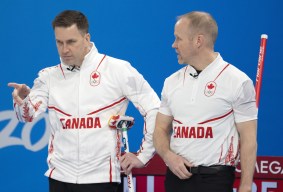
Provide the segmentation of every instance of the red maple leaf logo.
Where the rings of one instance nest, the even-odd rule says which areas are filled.
[[[212,83],[207,86],[209,90],[210,89],[213,89],[215,87]]]
[[[92,76],[93,79],[95,79],[99,77],[100,76],[96,73],[95,72]]]

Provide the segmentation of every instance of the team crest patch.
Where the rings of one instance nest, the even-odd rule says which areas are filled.
[[[212,96],[212,94],[213,96],[216,90],[216,86],[217,86],[215,82],[213,81],[209,82],[208,82],[205,87],[204,94],[208,97]]]
[[[90,78],[90,84],[91,86],[95,86],[99,85],[101,77],[100,73],[97,71],[95,71],[91,73]]]

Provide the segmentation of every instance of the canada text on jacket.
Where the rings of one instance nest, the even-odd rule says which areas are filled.
[[[186,126],[185,126],[174,126],[173,129],[174,138],[213,138],[213,134],[212,127],[193,126],[192,127]]]
[[[61,124],[62,122],[63,129],[75,129],[92,128],[101,128],[100,118],[98,117],[89,117],[85,118],[60,118]]]

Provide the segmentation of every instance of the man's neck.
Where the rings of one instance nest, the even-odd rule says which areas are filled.
[[[217,52],[212,52],[208,53],[202,55],[204,56],[200,56],[197,58],[200,58],[196,61],[197,63],[197,64],[193,66],[197,71],[201,71],[203,70],[217,58],[218,54]]]

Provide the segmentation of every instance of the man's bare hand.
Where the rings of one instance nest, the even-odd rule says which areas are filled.
[[[14,89],[14,91],[12,93],[13,98],[16,104],[20,105],[22,104],[24,99],[25,99],[30,92],[30,88],[26,85],[24,84],[12,83],[8,83],[9,88],[10,87],[13,87]]]
[[[140,168],[144,167],[144,164],[139,160],[135,154],[131,153],[125,153],[120,159],[121,167],[125,174],[128,175],[130,172],[131,174],[132,168]]]
[[[193,164],[188,161],[184,158],[172,152],[168,152],[168,153],[165,158],[165,162],[171,171],[177,176],[181,179],[187,179],[191,177],[193,175],[188,171],[187,167],[191,167],[194,166]]]

